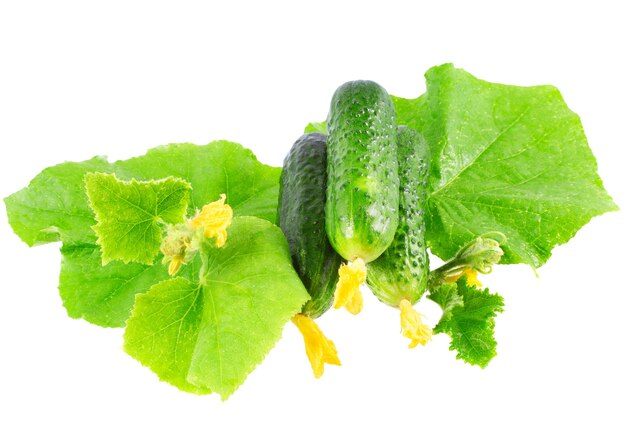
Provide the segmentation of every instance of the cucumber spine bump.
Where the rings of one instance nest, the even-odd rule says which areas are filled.
[[[338,269],[341,264],[342,259],[332,248],[325,231],[325,220],[327,148],[325,135],[318,133],[310,133],[302,136],[295,142],[284,161],[281,176],[278,215],[278,223],[287,239],[294,267],[312,297],[304,305],[300,313],[316,319],[329,309],[333,301],[333,294],[338,278]]]
[[[397,130],[398,134],[399,184],[400,195],[399,206],[399,223],[394,239],[388,249],[376,260],[368,265],[367,284],[381,302],[397,307],[404,298],[414,304],[419,300],[427,288],[429,275],[429,260],[427,252],[425,236],[425,215],[429,170],[428,165],[429,159],[427,142],[419,132],[406,126],[399,126]]]
[[[331,244],[342,257],[349,261],[360,258],[366,263],[374,260],[385,251],[392,241],[398,225],[399,187],[396,139],[395,110],[387,91],[375,82],[359,80],[345,83],[338,88],[333,96],[327,121],[328,135],[328,177],[326,209],[326,231]]]

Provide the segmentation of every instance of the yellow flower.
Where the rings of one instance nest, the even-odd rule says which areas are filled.
[[[445,277],[445,281],[450,283],[458,281],[461,277],[466,276],[468,285],[476,287],[481,287],[483,286],[482,282],[478,278],[478,273],[475,269],[471,268],[466,268],[457,274],[451,276]]]
[[[190,221],[191,227],[195,229],[202,227],[204,228],[204,235],[208,238],[216,238],[216,246],[221,247],[225,244],[227,237],[227,227],[231,224],[233,216],[233,209],[227,204],[225,204],[226,194],[221,194],[219,200],[210,203],[203,206],[202,210],[194,217]]]
[[[432,338],[432,329],[427,325],[422,322],[421,316],[413,307],[408,299],[403,299],[400,303],[400,318],[401,328],[404,336],[412,340],[408,348],[414,348],[419,344],[424,345]]]
[[[467,278],[467,282],[470,286],[481,287],[483,286],[482,281],[481,283],[477,277],[477,271],[471,268],[469,268],[464,271],[464,273]]]
[[[323,375],[325,362],[326,364],[341,365],[338,357],[336,348],[333,342],[326,337],[314,320],[307,316],[302,314],[297,314],[292,318],[292,322],[297,326],[304,339],[306,353],[312,368],[315,377],[319,378]]]
[[[339,280],[336,287],[334,295],[334,308],[338,308],[345,307],[351,313],[355,315],[361,311],[363,306],[363,301],[361,292],[359,286],[365,282],[367,272],[365,263],[362,259],[358,258],[350,264],[341,264],[339,271]]]

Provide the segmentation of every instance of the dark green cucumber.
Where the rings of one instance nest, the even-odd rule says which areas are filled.
[[[326,210],[326,232],[335,250],[350,262],[359,257],[366,262],[372,261],[385,251],[393,239],[398,223],[398,205],[399,197],[396,144],[395,110],[389,95],[380,85],[370,81],[353,81],[344,84],[337,89],[333,96],[327,121],[328,139],[328,178]]]
[[[428,165],[428,146],[424,138],[417,131],[401,125],[398,129],[398,167],[400,183],[399,224],[393,241],[387,250],[376,260],[368,265],[367,282],[373,293],[382,301],[393,306],[398,306],[403,299],[408,299],[412,304],[421,298],[427,287],[429,274],[429,262],[425,239],[425,208],[427,195]]]
[[[342,260],[329,243],[324,227],[326,192],[326,136],[319,133],[310,133],[302,136],[295,142],[285,160],[282,171],[278,215],[278,223],[287,238],[294,267],[312,298],[302,307],[302,313],[312,318],[318,317],[328,310],[333,300],[333,294],[338,278],[338,269]]]

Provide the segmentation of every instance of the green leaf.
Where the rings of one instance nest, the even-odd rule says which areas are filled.
[[[192,144],[170,144],[152,149],[145,155],[109,164],[104,157],[96,157],[84,162],[67,162],[45,169],[30,182],[29,186],[4,199],[10,224],[18,236],[30,246],[58,241],[74,244],[95,242],[96,238],[91,227],[96,223],[85,192],[84,181],[85,174],[89,172],[104,172],[115,173],[121,180],[156,180],[171,176],[187,180],[193,187],[190,202],[190,209],[200,208],[204,204],[218,199],[221,193],[227,193],[228,201],[236,215],[247,215],[260,217],[274,223],[276,221],[280,168],[268,166],[259,162],[251,151],[234,142],[224,141],[215,141],[203,146]]]
[[[143,181],[120,181],[114,174],[98,173],[88,173],[85,177],[87,195],[98,222],[93,228],[98,236],[98,243],[102,249],[102,265],[114,260],[152,264],[159,251],[162,238],[163,224],[174,224],[183,222],[187,209],[191,187],[189,183],[181,179],[171,177],[159,180]]]
[[[28,186],[4,199],[9,222],[16,234],[30,246],[59,241],[70,244],[95,243],[96,237],[91,227],[95,221],[84,190],[84,178],[86,173],[96,171],[109,172],[114,168],[102,157],[96,157],[83,162],[68,162],[45,169],[32,180]]]
[[[87,172],[101,172],[114,173],[122,180],[156,180],[171,176],[180,178],[191,183],[190,211],[216,199],[224,192],[236,216],[249,215],[276,222],[280,168],[272,167],[260,163],[251,151],[234,142],[216,141],[207,145],[173,144],[152,149],[145,155],[111,164],[100,156],[83,162],[68,162],[45,169],[31,181],[29,186],[4,199],[9,221],[17,235],[30,246],[59,241],[63,242],[63,260],[59,287],[62,298],[70,316],[84,318],[90,322],[104,326],[123,327],[133,305],[135,293],[147,291],[151,285],[166,277],[166,267],[158,262],[149,267],[112,262],[102,268],[96,234],[91,227],[96,224],[86,193],[84,179]],[[180,269],[183,277],[194,273],[191,264]]]
[[[427,212],[427,235],[433,253],[445,259],[450,258],[461,245],[486,232],[498,231],[507,235],[503,263],[525,263],[537,268],[546,262],[555,246],[566,242],[593,217],[617,208],[605,190],[597,173],[596,161],[589,147],[578,116],[568,108],[557,89],[551,86],[520,87],[488,83],[448,64],[430,69],[427,73],[427,93],[420,98],[411,100],[395,98],[398,123],[410,125],[422,132],[431,147],[431,189]]]
[[[63,256],[61,269],[59,289],[63,302],[69,316],[76,318],[81,318],[98,325],[108,327],[122,327],[129,316],[136,293],[145,292],[155,283],[169,278],[166,268],[151,266],[135,263],[126,264],[119,262],[112,262],[102,267],[100,246],[83,244],[78,246],[72,245],[65,246],[60,250]]]
[[[195,385],[188,382],[187,377],[192,361],[201,324],[204,301],[202,287],[196,283],[180,277],[154,284],[145,294],[138,294],[131,318],[129,318],[125,334],[125,349],[129,354],[154,371],[161,379],[185,391],[200,394],[207,394],[212,391],[208,388]]]
[[[236,217],[230,227],[227,243],[223,248],[216,248],[205,242],[202,251],[204,267],[199,281],[177,278],[162,282],[152,287],[147,293],[139,295],[125,333],[125,349],[129,354],[154,371],[159,377],[183,390],[196,393],[218,392],[225,400],[241,385],[247,376],[262,360],[280,337],[285,323],[298,312],[309,296],[293,268],[286,240],[280,229],[267,221],[252,217]]]
[[[217,200],[223,192],[227,195],[227,202],[233,209],[235,215],[244,215],[255,216],[276,223],[279,183],[281,168],[268,166],[259,162],[251,151],[236,143],[227,141],[215,141],[203,146],[191,144],[171,144],[153,149],[143,156],[116,163],[120,171],[116,171],[119,178],[126,179],[134,178],[140,180],[158,179],[170,176],[181,178],[192,184],[190,209],[201,208],[204,204]]]
[[[443,311],[440,321],[449,320],[452,315],[452,310],[458,307],[462,307],[464,304],[463,297],[459,294],[456,283],[447,283],[438,286],[430,293],[429,298],[437,303]]]
[[[61,249],[62,256],[61,271],[59,281],[59,291],[64,305],[71,318],[82,318],[91,323],[105,327],[124,327],[135,301],[135,294],[147,292],[156,283],[170,278],[166,268],[159,265],[150,266],[137,263],[124,264],[115,260],[103,267],[102,263],[100,246],[85,244],[81,245],[64,245]],[[181,270],[178,275],[196,280],[200,266],[197,259]]]
[[[304,133],[308,133],[317,132],[324,134],[327,134],[326,121],[321,121],[323,122],[312,122],[307,125],[304,130]]]
[[[406,125],[415,128],[423,128],[423,120],[425,119],[422,108],[426,100],[427,95],[423,95],[415,99],[409,99],[393,96],[391,96],[396,112],[396,121],[397,125]]]
[[[457,359],[461,359],[470,364],[479,366],[484,368],[496,354],[497,343],[494,337],[495,316],[503,310],[504,302],[501,296],[489,293],[488,289],[482,290],[468,285],[464,278],[455,283],[445,284],[435,289],[428,297],[441,306],[444,312],[439,322],[435,328],[434,333],[446,333],[451,337],[450,350],[457,350]]]

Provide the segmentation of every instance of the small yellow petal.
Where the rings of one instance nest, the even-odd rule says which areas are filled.
[[[345,307],[351,313],[355,315],[361,311],[363,306],[363,301],[361,292],[359,286],[365,282],[367,272],[365,263],[362,259],[358,258],[350,264],[341,264],[339,271],[339,280],[336,287],[334,295],[334,308],[338,308]]]
[[[192,228],[196,229],[200,227],[204,227],[204,233],[207,238],[216,238],[216,246],[221,247],[225,244],[227,237],[227,227],[231,224],[233,216],[233,209],[227,204],[225,204],[226,194],[221,194],[219,200],[210,203],[203,206],[202,210],[194,217],[189,221]]]
[[[478,276],[478,272],[474,269],[470,267],[462,270],[462,271],[444,278],[444,281],[451,283],[458,281],[461,277],[466,276],[467,282],[470,286],[481,287],[484,285],[479,281]]]
[[[408,300],[405,299],[400,302],[400,318],[401,328],[404,336],[412,340],[408,348],[414,348],[419,344],[424,345],[432,338],[432,329],[427,325],[422,322],[421,315],[416,311]]]
[[[169,275],[175,275],[183,264],[183,257],[177,256],[173,258],[172,259],[168,268],[168,271]]]
[[[468,285],[478,287],[482,287],[483,285],[479,280],[477,276],[477,271],[471,268],[469,268],[464,271],[465,276],[467,277],[467,281]]]
[[[326,364],[341,365],[338,356],[336,348],[333,342],[326,337],[314,320],[307,316],[302,314],[297,314],[292,318],[292,322],[297,326],[304,339],[306,353],[312,368],[315,377],[319,378],[323,375],[325,362]]]

